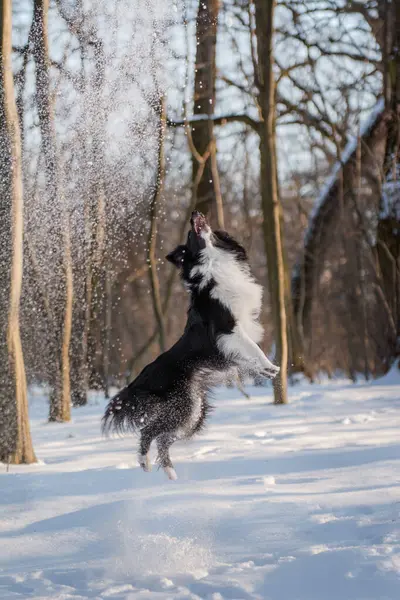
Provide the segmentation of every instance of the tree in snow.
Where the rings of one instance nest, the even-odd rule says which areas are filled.
[[[20,129],[15,98],[11,61],[12,41],[12,0],[3,0],[0,5],[0,205],[1,209],[0,224],[0,326],[1,330],[0,347],[0,461],[8,463],[31,463],[36,461],[30,436],[25,368],[20,335],[20,305],[23,268],[23,197],[21,163],[21,146]]]
[[[400,184],[399,180],[400,168],[400,12],[400,6],[398,2],[385,2],[381,10],[385,33],[383,45],[384,88],[385,107],[389,114],[385,156],[383,167],[383,181],[379,211],[376,240],[376,250],[380,275],[382,293],[390,324],[388,335],[390,350],[390,358],[387,366],[400,354]]]
[[[399,100],[396,96],[396,17],[396,2],[362,4],[358,2],[333,5],[336,14],[345,15],[351,13],[360,19],[359,29],[370,27],[376,45],[375,56],[368,46],[355,45],[350,39],[343,49],[343,57],[354,59],[354,51],[361,58],[375,65],[381,77],[383,96],[343,149],[337,143],[337,158],[329,177],[315,202],[304,240],[304,252],[294,271],[293,278],[294,307],[299,327],[307,340],[306,349],[310,359],[311,350],[321,330],[326,339],[327,330],[317,324],[317,307],[323,289],[331,289],[331,301],[323,301],[332,313],[332,298],[335,294],[343,308],[336,331],[342,327],[346,345],[348,372],[353,378],[361,354],[365,376],[379,364],[379,369],[387,369],[398,352],[397,345],[398,332],[397,281],[398,264],[397,241],[398,221],[392,217],[385,219],[381,204],[385,197],[385,181],[390,173],[395,173],[398,159],[398,137],[397,129]],[[334,261],[341,270],[342,292],[338,290],[338,278],[332,276]],[[326,323],[332,318],[327,315]]]
[[[261,186],[261,198],[263,214],[264,239],[268,270],[268,277],[272,308],[276,350],[276,359],[281,369],[274,386],[274,392],[275,404],[287,403],[287,366],[288,358],[284,256],[280,217],[280,208],[276,159],[275,96],[275,80],[273,70],[273,32],[275,1],[255,0],[255,22],[257,42],[257,55],[258,61],[255,79],[259,94],[259,104],[262,123],[260,128]]]
[[[218,15],[220,8],[219,0],[199,0],[196,21],[196,55],[194,67],[193,115],[207,116],[211,117],[215,114],[216,94],[216,55],[218,20]],[[209,216],[212,210],[217,216],[218,226],[223,228],[223,217],[222,206],[217,204],[218,199],[215,187],[213,163],[213,155],[215,158],[215,147],[214,126],[212,118],[195,121],[191,124],[192,132],[189,132],[194,148],[192,152],[192,182],[196,184],[196,208],[201,212]],[[204,166],[198,158],[203,156],[208,153]],[[199,178],[197,183],[195,177]]]
[[[36,100],[41,138],[41,144],[45,167],[46,190],[48,198],[48,210],[51,220],[51,227],[49,233],[49,248],[53,263],[53,275],[48,283],[47,292],[50,299],[48,304],[51,336],[50,341],[52,351],[50,408],[49,421],[68,421],[70,417],[71,391],[70,384],[70,359],[69,355],[72,324],[73,286],[69,217],[65,209],[65,200],[61,180],[50,85],[50,69],[48,31],[48,18],[49,0],[35,0],[31,35],[36,71]]]

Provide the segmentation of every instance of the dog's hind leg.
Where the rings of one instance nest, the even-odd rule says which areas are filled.
[[[141,468],[146,472],[151,471],[151,466],[150,459],[148,455],[152,441],[156,437],[158,432],[154,430],[154,427],[150,425],[141,430],[141,435],[139,449],[138,457],[138,461]]]
[[[177,480],[177,475],[172,463],[169,453],[169,449],[176,439],[173,435],[168,433],[165,433],[158,436],[156,441],[158,450],[158,461],[160,465],[163,469],[167,475],[169,479],[173,480]]]

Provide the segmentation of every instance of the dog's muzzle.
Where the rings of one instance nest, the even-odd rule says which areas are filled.
[[[198,211],[193,211],[191,217],[190,222],[192,230],[197,236],[200,236],[201,232],[208,226],[206,218],[203,214]]]

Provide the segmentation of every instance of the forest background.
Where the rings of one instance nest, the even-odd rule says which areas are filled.
[[[283,368],[274,390],[276,404],[287,402],[287,380],[302,372],[313,381],[320,372],[344,372],[350,379],[377,377],[387,372],[399,354],[400,304],[400,194],[398,180],[400,81],[400,8],[395,1],[312,0],[308,2],[252,0],[119,0],[114,2],[79,0],[3,0],[0,4],[0,384],[0,461],[33,462],[35,458],[29,435],[27,388],[35,382],[48,388],[50,421],[69,420],[71,404],[85,405],[89,389],[108,389],[133,378],[142,366],[173,343],[184,327],[187,298],[176,274],[163,256],[183,239],[193,207],[207,214],[213,226],[229,230],[248,249],[254,273],[265,289],[262,319],[266,333],[262,348]]]

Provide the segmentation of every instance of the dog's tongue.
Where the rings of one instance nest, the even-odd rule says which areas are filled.
[[[207,221],[204,215],[198,211],[193,211],[190,222],[192,227],[192,230],[197,234],[195,235],[200,235],[201,232],[207,223]]]

